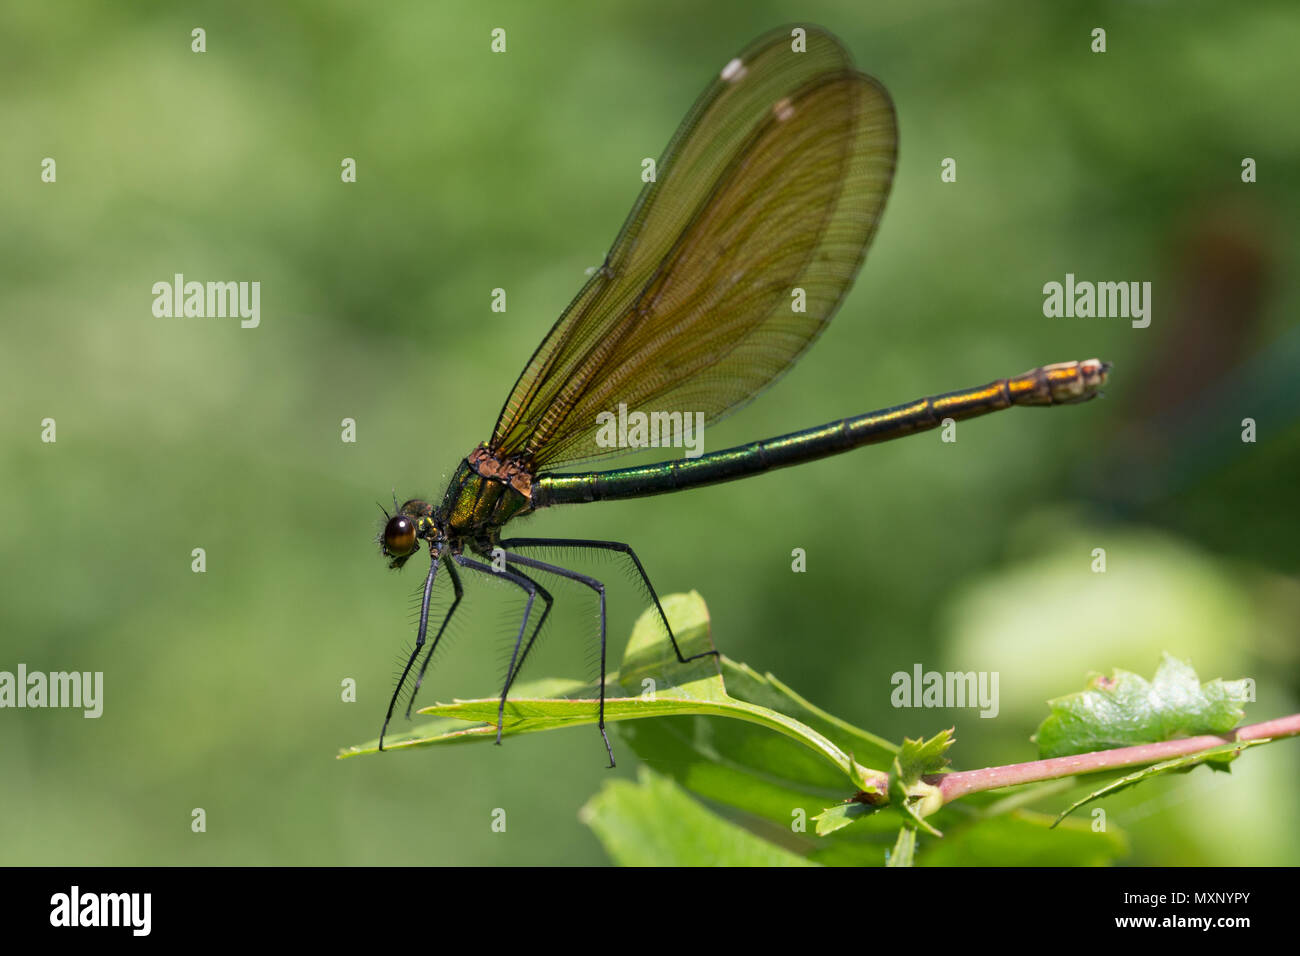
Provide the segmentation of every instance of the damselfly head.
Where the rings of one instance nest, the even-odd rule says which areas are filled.
[[[379,537],[382,555],[390,561],[389,568],[399,568],[417,551],[420,539],[431,537],[437,533],[431,505],[421,499],[410,499],[399,507],[396,514],[389,516]]]

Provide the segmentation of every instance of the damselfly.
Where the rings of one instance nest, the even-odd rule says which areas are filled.
[[[463,598],[461,572],[490,575],[516,586],[526,598],[498,707],[498,743],[508,694],[553,605],[552,594],[535,579],[538,571],[574,581],[598,594],[600,609],[600,732],[614,764],[605,726],[606,610],[602,581],[524,553],[540,547],[607,550],[630,562],[647,588],[680,661],[686,662],[649,578],[630,545],[614,541],[501,536],[511,520],[553,505],[647,496],[727,481],[931,429],[947,419],[964,419],[1011,407],[1078,403],[1095,397],[1107,378],[1108,365],[1095,359],[1044,366],[1024,374],[708,454],[618,470],[556,473],[557,466],[618,453],[605,439],[614,410],[694,414],[707,424],[742,406],[783,374],[824,330],[853,282],[880,220],[894,172],[897,143],[895,111],[881,83],[857,71],[835,36],[812,26],[768,33],[723,66],[678,128],[607,256],[536,349],[505,403],[490,439],[462,460],[439,503],[409,499],[389,517],[379,540],[392,568],[401,567],[425,542],[431,561],[423,591],[416,642],[394,691],[380,738],[380,748],[399,695],[427,641],[431,597],[440,567],[450,579],[452,600],[419,666],[412,701],[435,649]]]

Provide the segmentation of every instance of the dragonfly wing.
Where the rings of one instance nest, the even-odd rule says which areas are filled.
[[[897,148],[896,119],[888,94],[877,81],[854,70],[850,58],[833,35],[806,27],[803,50],[789,29],[764,36],[727,64],[692,108],[657,165],[656,181],[646,184],[606,259],[549,332],[516,383],[495,428],[491,447],[499,456],[518,455],[538,469],[623,452],[599,444],[599,413],[619,410],[702,413],[707,424],[744,404],[788,369],[827,325],[858,272],[888,196]]]

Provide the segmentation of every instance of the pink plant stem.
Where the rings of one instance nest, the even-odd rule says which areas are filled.
[[[1240,728],[1225,735],[1206,735],[977,770],[928,775],[925,782],[938,786],[945,803],[976,792],[1106,770],[1137,766],[1197,753],[1227,744],[1256,740],[1300,735],[1300,713]]]

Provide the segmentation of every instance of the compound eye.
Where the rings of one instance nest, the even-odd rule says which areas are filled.
[[[396,515],[389,520],[385,528],[383,538],[385,551],[392,557],[401,557],[411,554],[417,548],[417,532],[415,520],[405,515]]]

